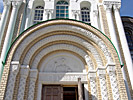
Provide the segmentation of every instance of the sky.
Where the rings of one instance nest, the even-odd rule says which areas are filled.
[[[122,0],[122,5],[120,11],[121,16],[128,16],[133,17],[133,0]],[[0,0],[0,13],[2,13],[3,9],[3,5],[2,0]]]

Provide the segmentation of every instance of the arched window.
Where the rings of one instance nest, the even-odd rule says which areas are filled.
[[[127,40],[129,47],[129,48],[133,50],[133,35],[132,31],[131,31],[127,29],[128,30],[125,30]]]
[[[85,7],[84,7],[82,8],[81,9],[81,14],[82,20],[83,22],[90,23],[90,12],[89,8]]]
[[[41,21],[42,21],[43,17],[44,7],[40,6],[37,6],[35,9],[34,22],[33,23],[35,24]]]
[[[64,1],[58,1],[56,5],[56,18],[69,18],[68,4],[68,2]]]

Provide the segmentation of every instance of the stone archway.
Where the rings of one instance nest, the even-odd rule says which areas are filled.
[[[122,81],[122,74],[120,70],[120,65],[118,57],[116,52],[113,46],[109,40],[100,32],[94,28],[90,26],[83,23],[69,20],[54,20],[52,21],[44,22],[30,28],[21,34],[16,40],[12,46],[8,54],[4,71],[2,79],[6,80],[7,86],[3,83],[7,90],[3,89],[5,96],[6,99],[13,98],[17,98],[22,99],[27,98],[31,100],[34,98],[37,99],[37,96],[41,96],[41,91],[38,91],[38,88],[42,87],[42,83],[48,83],[48,80],[45,80],[46,76],[45,70],[50,70],[43,67],[48,64],[44,63],[49,59],[50,55],[63,53],[68,55],[64,57],[68,60],[67,56],[75,58],[70,60],[75,63],[74,59],[77,59],[78,63],[80,62],[82,67],[75,71],[80,72],[84,75],[77,75],[77,77],[85,75],[85,81],[89,83],[87,88],[90,95],[92,99],[96,98],[101,99],[99,98],[106,99],[116,99],[121,98],[120,91],[123,91],[118,87],[123,87],[124,83],[120,81]],[[67,73],[74,69],[69,66],[64,65],[65,70],[58,68],[57,72],[58,71],[64,71]],[[40,85],[38,80],[42,80]],[[57,84],[61,80],[56,80]],[[85,82],[82,80],[84,78],[81,78],[81,82]],[[63,57],[61,64],[64,60]],[[41,76],[42,75],[42,79],[39,79]],[[70,85],[70,79],[68,83]],[[53,57],[52,56],[54,62],[54,55]],[[66,62],[68,63],[70,59]],[[116,80],[121,80],[117,82]],[[76,76],[76,73],[73,74]],[[58,66],[62,64],[56,65]],[[109,92],[114,91],[116,92]],[[108,96],[111,95],[112,97]],[[77,66],[79,65],[74,65]]]

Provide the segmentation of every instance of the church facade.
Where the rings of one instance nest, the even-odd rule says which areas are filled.
[[[120,0],[50,0],[4,0],[4,10],[1,18],[0,27],[0,45],[1,49],[0,68],[1,77],[0,86],[0,96],[1,100],[133,100],[133,64],[121,19],[119,12],[121,4]]]

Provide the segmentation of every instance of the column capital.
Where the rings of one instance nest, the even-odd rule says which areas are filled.
[[[29,65],[21,65],[20,75],[24,77],[27,77],[29,73]]]
[[[38,70],[36,69],[30,69],[30,79],[32,79],[36,81],[38,73]]]
[[[13,74],[17,75],[18,71],[19,73],[20,66],[19,61],[12,61],[11,64],[11,70],[10,70]]]
[[[106,76],[106,72],[105,68],[98,68],[97,71],[98,76],[101,77],[105,77]]]
[[[111,10],[114,5],[118,5],[121,6],[121,2],[119,1],[112,1],[104,0],[103,3],[104,6],[106,10]]]
[[[11,3],[11,1],[9,0],[4,0],[3,3],[4,6],[9,6]]]
[[[73,14],[76,15],[76,14],[79,15],[80,14],[80,10],[72,10]]]
[[[114,73],[115,73],[115,64],[108,64],[107,67],[107,71],[109,74]]]
[[[15,8],[20,6],[22,2],[22,0],[12,0],[12,6]]]
[[[113,7],[114,10],[119,10],[121,8],[121,4],[114,4]]]
[[[88,72],[88,78],[91,79],[96,79],[96,71],[92,71],[94,70]]]
[[[94,16],[98,16],[98,10],[94,10],[93,13]]]
[[[54,10],[52,9],[45,9],[45,11],[48,15],[48,13],[53,13]]]

